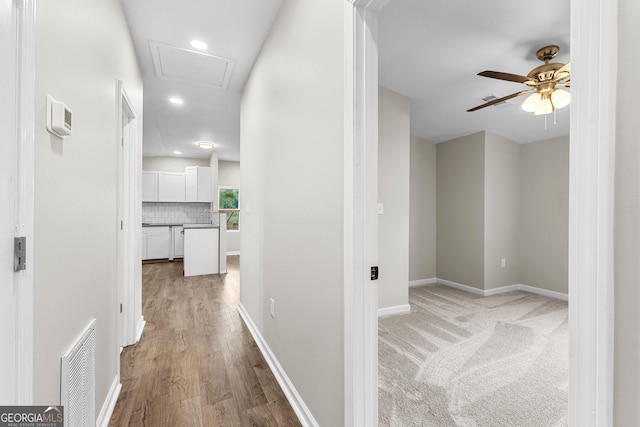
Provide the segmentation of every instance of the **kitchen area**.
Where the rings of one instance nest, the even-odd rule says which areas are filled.
[[[227,253],[226,230],[227,223],[226,212],[220,212],[217,208],[217,199],[214,198],[212,168],[208,166],[194,165],[184,167],[184,172],[161,170],[143,170],[142,183],[142,224],[141,249],[143,262],[183,262],[184,277],[200,275],[226,273],[226,257]]]

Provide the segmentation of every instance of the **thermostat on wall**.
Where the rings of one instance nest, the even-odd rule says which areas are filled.
[[[63,138],[72,134],[72,112],[70,108],[63,103],[57,101],[49,95],[47,97],[47,130],[52,133],[61,138]]]

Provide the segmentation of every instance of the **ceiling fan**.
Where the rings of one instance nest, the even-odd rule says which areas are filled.
[[[477,74],[481,76],[525,84],[529,89],[514,93],[467,110],[471,112],[490,106],[495,105],[516,97],[527,94],[532,94],[522,103],[522,108],[528,112],[532,112],[536,115],[548,114],[557,109],[567,106],[570,102],[570,93],[559,87],[570,87],[570,63],[565,64],[548,62],[559,53],[559,46],[552,45],[541,48],[537,51],[536,55],[539,60],[544,61],[544,64],[533,69],[525,76],[494,71],[484,71]]]

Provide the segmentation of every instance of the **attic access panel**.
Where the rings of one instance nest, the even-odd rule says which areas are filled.
[[[149,43],[155,71],[157,76],[177,79],[205,85],[227,89],[229,84],[235,63],[233,60],[222,57],[194,51],[150,41]]]

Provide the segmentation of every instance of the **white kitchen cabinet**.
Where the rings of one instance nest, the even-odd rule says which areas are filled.
[[[170,258],[170,250],[171,238],[170,227],[166,226],[159,226],[157,227],[142,227],[142,231],[143,235],[142,240],[143,245],[142,252],[143,256],[142,259],[166,259]]]
[[[184,277],[211,274],[217,274],[220,272],[219,267],[219,229],[209,226],[205,226],[199,229],[195,224],[193,227],[185,224],[184,255]]]
[[[185,202],[185,173],[167,172],[158,172],[158,202]]]
[[[184,230],[182,226],[172,226],[173,234],[173,258],[184,258]]]
[[[190,166],[185,168],[186,192],[186,202],[205,202],[210,203],[212,200],[212,181],[211,168],[202,166]]]
[[[158,202],[158,173],[149,171],[143,171],[142,178],[142,202]]]

